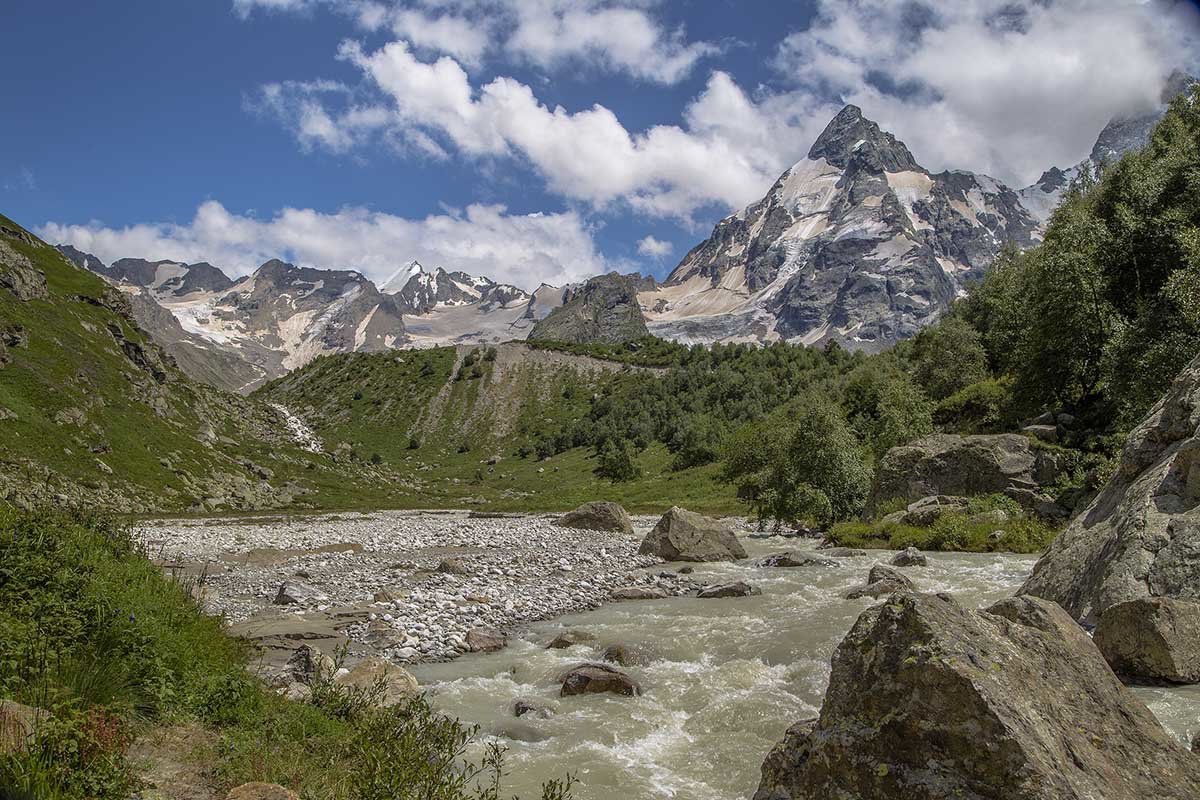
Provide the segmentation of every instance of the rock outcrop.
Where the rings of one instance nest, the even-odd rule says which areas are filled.
[[[618,275],[616,272],[591,278],[578,289],[568,289],[564,296],[562,306],[553,310],[530,330],[527,340],[578,343],[604,342],[619,343],[650,335],[638,300],[638,292],[654,288],[654,281],[635,275]]]
[[[1174,683],[1200,683],[1200,603],[1157,597],[1134,600],[1109,607],[1102,615],[1093,640],[1117,675],[1137,681],[1160,681]]]
[[[556,524],[561,527],[578,529],[619,532],[629,534],[633,533],[632,521],[623,507],[618,503],[606,501],[596,501],[583,504],[560,518]]]
[[[1161,597],[1200,600],[1200,356],[1176,378],[1168,394],[1129,435],[1113,477],[1089,506],[1070,523],[1036,565],[1020,592],[1054,600],[1085,625],[1094,625],[1108,607],[1138,598]]]
[[[1049,499],[1039,495],[1041,488],[1056,483],[1066,466],[1062,453],[1038,445],[1027,437],[1015,434],[961,436],[949,434],[933,434],[906,445],[890,449],[879,464],[868,503],[868,510],[872,511],[882,502],[897,499],[912,502],[933,496],[973,496],[1003,493],[1030,507]]]
[[[655,527],[644,539],[639,549],[640,554],[654,555],[669,561],[681,561],[704,562],[742,559],[747,557],[746,552],[731,529],[724,523],[678,507],[672,507],[660,520]]]
[[[1087,797],[1108,800],[1182,800],[1195,797],[1200,784],[1200,760],[1167,734],[1146,707],[1113,674],[1085,632],[1055,604],[1029,597],[1006,600],[983,613],[966,610],[949,596],[900,593],[864,612],[834,653],[829,687],[818,721],[794,726],[764,764],[763,780],[754,800],[826,800],[830,798],[886,798],[890,800],[1082,800]]]

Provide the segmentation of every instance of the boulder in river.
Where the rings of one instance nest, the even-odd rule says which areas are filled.
[[[1039,488],[1054,484],[1066,468],[1066,461],[1060,452],[1035,443],[1029,437],[1012,434],[959,436],[950,434],[934,434],[888,451],[879,463],[867,507],[872,512],[879,504],[896,499],[912,502],[932,496],[973,496],[999,493],[1018,494],[1026,502],[1033,502]]]
[[[1056,605],[1030,596],[1003,601],[985,612],[968,611],[948,595],[899,594],[864,611],[835,652],[828,690],[817,722],[795,726],[767,759],[755,800],[826,800],[830,798],[886,798],[890,800],[1079,800],[1086,797],[1108,800],[1192,800],[1200,783],[1200,760],[1167,734],[1146,707],[1115,677],[1086,633]]]
[[[556,523],[559,527],[588,530],[604,531],[630,534],[634,532],[632,521],[629,515],[622,506],[614,502],[604,501],[597,501],[583,504],[560,518]]]
[[[493,628],[477,627],[468,631],[465,639],[468,649],[472,652],[493,652],[503,649],[507,643],[507,636],[502,632]]]
[[[829,558],[843,558],[864,557],[868,555],[867,551],[861,549],[838,546],[832,547],[824,547],[820,548],[820,552],[821,556]]]
[[[809,567],[837,567],[842,565],[832,558],[801,551],[786,551],[769,555],[759,560],[756,564],[761,567],[786,568]]]
[[[610,599],[617,601],[665,599],[669,596],[665,590],[658,587],[638,586],[627,586],[613,589],[610,593]]]
[[[927,566],[927,557],[916,548],[910,546],[893,557],[891,561],[891,565],[899,567],[920,566]]]
[[[380,692],[374,699],[380,707],[389,707],[404,702],[420,693],[419,685],[415,677],[403,668],[389,661],[379,658],[371,657],[362,660],[347,672],[336,678],[336,683],[368,692]]]
[[[608,693],[626,696],[641,695],[641,687],[633,678],[623,671],[607,664],[583,663],[572,668],[563,675],[560,695],[564,697],[585,694]]]
[[[845,599],[857,599],[865,597],[877,598],[900,591],[915,591],[915,586],[911,580],[894,568],[880,564],[876,564],[870,570],[866,584],[851,590],[845,595]]]
[[[652,652],[643,646],[614,643],[607,646],[601,654],[601,659],[606,662],[613,663],[626,667],[635,666],[644,666],[653,662],[656,657]]]
[[[736,560],[746,558],[747,554],[734,533],[724,522],[697,514],[678,507],[672,507],[659,521],[653,530],[645,537],[639,549],[640,554],[654,555],[669,561],[682,561],[703,562]]]
[[[708,586],[703,588],[698,592],[697,597],[703,599],[715,599],[752,596],[762,594],[759,589],[743,581],[737,581],[731,583]]]
[[[514,702],[513,709],[513,713],[515,717],[531,716],[542,719],[547,719],[553,715],[553,712],[548,708],[535,702],[523,699],[519,699]]]
[[[1134,600],[1109,607],[1102,615],[1094,637],[1095,644],[1117,674],[1133,680],[1192,684],[1200,682],[1200,603],[1159,597]]]
[[[1115,472],[1097,497],[1057,536],[1019,591],[1055,601],[1084,625],[1095,625],[1108,607],[1147,596],[1200,600],[1200,357],[1195,358],[1175,380],[1170,390],[1144,421],[1129,434]]]
[[[595,640],[595,635],[584,631],[568,630],[560,633],[548,644],[546,649],[564,649]]]

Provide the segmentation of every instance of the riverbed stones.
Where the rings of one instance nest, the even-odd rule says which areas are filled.
[[[349,671],[338,676],[335,680],[338,684],[371,693],[378,691],[372,698],[379,707],[390,707],[407,701],[420,693],[419,685],[415,677],[401,666],[379,658],[369,657],[355,664]]]
[[[606,646],[601,655],[601,661],[617,664],[624,667],[645,666],[656,660],[656,655],[644,646],[621,643],[613,643]]]
[[[655,527],[644,539],[639,549],[641,554],[654,555],[669,561],[686,561],[697,562],[730,561],[746,558],[747,554],[731,528],[726,523],[677,507],[672,507],[659,521]]]
[[[928,560],[926,556],[914,547],[910,546],[895,555],[891,561],[891,565],[896,567],[927,566]]]
[[[556,524],[561,527],[589,530],[609,531],[633,535],[634,530],[631,518],[622,506],[614,502],[604,501],[597,501],[583,504],[560,518]]]
[[[277,605],[310,605],[325,602],[329,598],[320,590],[299,581],[285,581],[278,587],[273,603]]]
[[[560,695],[564,697],[586,694],[610,693],[625,696],[634,696],[642,693],[641,687],[628,673],[607,664],[593,663],[584,663],[575,666],[562,675]]]
[[[894,568],[877,563],[869,572],[866,584],[851,590],[845,595],[845,599],[858,599],[866,597],[877,598],[901,591],[915,591],[915,586],[911,580]]]
[[[968,611],[948,595],[897,594],[865,611],[835,651],[827,695],[815,726],[797,726],[767,760],[756,800],[824,800],[835,797],[941,800],[952,796],[980,800],[1058,800],[1093,797],[1108,800],[1191,800],[1200,784],[1200,760],[1167,734],[1146,707],[1115,677],[1086,633],[1056,605],[1031,596],[1004,601],[985,612]]]
[[[436,571],[441,574],[454,575],[466,575],[470,572],[458,558],[445,558],[439,562]]]
[[[1142,598],[1109,607],[1102,615],[1094,637],[1095,644],[1117,674],[1131,680],[1190,684],[1200,682],[1200,603],[1163,598]]]
[[[832,547],[821,547],[820,552],[821,556],[829,558],[847,558],[864,557],[868,555],[866,551],[861,549],[838,546]]]
[[[252,782],[240,785],[230,790],[226,796],[226,800],[300,800],[300,796],[294,792],[278,784],[261,782]]]
[[[696,594],[699,599],[716,599],[755,596],[761,594],[761,590],[743,581],[729,583],[704,587]]]
[[[615,588],[610,594],[610,599],[617,601],[647,600],[664,599],[670,596],[667,591],[659,587],[643,586],[628,586]]]
[[[546,649],[565,649],[574,646],[594,641],[596,637],[592,634],[585,631],[568,630],[560,633],[548,644]]]
[[[756,564],[761,567],[780,568],[819,567],[838,567],[842,565],[835,559],[802,551],[787,551],[769,555],[761,559]]]
[[[465,642],[470,652],[493,652],[503,649],[507,643],[507,638],[505,634],[497,629],[484,627],[477,627],[468,631],[465,638]]]

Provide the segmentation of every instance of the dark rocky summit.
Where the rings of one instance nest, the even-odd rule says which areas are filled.
[[[1135,599],[1154,597],[1200,600],[1200,356],[1177,377],[1167,395],[1129,435],[1114,475],[1093,502],[1058,536],[1038,563],[1019,592],[1053,600],[1085,625],[1095,625],[1108,607]]]
[[[731,529],[722,521],[705,517],[678,507],[672,507],[660,520],[642,542],[639,552],[648,555],[654,555],[669,561],[685,561],[702,562],[746,559],[747,554]]]
[[[619,343],[647,336],[649,332],[638,299],[638,292],[654,288],[654,281],[635,275],[621,276],[616,272],[591,278],[579,288],[568,289],[563,298],[563,304],[537,323],[527,336],[530,341],[540,340],[573,343],[587,343],[596,342]]]
[[[948,596],[900,593],[864,612],[834,654],[829,687],[818,719],[796,724],[765,761],[756,800],[828,800],[835,797],[868,800],[1076,800],[1099,798],[1106,800],[1191,800],[1200,792],[1200,760],[1167,734],[1146,707],[1115,677],[1086,633],[1055,604],[1029,597],[1006,600],[983,612],[968,611]]]

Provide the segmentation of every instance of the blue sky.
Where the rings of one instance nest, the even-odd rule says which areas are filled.
[[[726,213],[760,197],[779,173],[803,156],[814,137],[844,102],[853,102],[907,142],[925,167],[985,171],[1015,185],[1031,182],[1044,168],[1081,160],[1107,118],[1151,104],[1163,77],[1175,67],[1195,68],[1197,18],[1195,3],[1063,0],[1027,5],[1001,0],[767,2],[763,0],[205,0],[104,3],[17,0],[7,10],[0,138],[0,210],[54,240],[68,240],[108,260],[123,256],[211,261],[238,275],[276,254],[314,266],[356,268],[379,280],[408,260],[477,272],[526,286],[575,280],[603,269],[637,270],[661,277]]]

